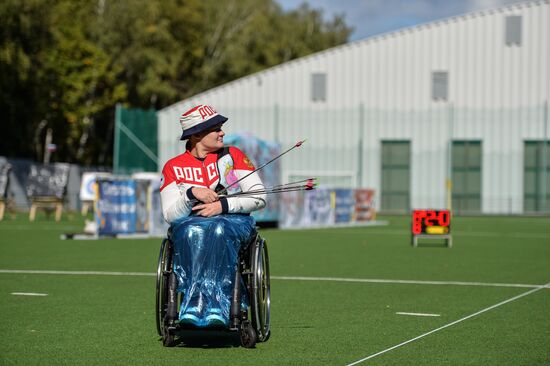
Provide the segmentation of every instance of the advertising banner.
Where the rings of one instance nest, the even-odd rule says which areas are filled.
[[[169,227],[162,215],[162,211],[160,194],[161,178],[161,174],[154,172],[141,172],[132,174],[132,178],[136,179],[137,183],[137,188],[136,192],[137,200],[137,224],[136,228],[138,232],[146,232],[151,236],[165,236]],[[146,196],[142,195],[145,193],[145,184],[146,186]]]
[[[97,182],[97,198],[95,202],[95,217],[99,235],[109,235],[135,233],[136,229],[136,181],[129,179],[113,180],[100,178]]]
[[[350,189],[334,189],[335,201],[335,223],[348,223],[353,220],[353,216],[355,209],[355,203],[354,191]]]
[[[375,192],[373,189],[355,189],[355,221],[370,221],[376,219],[375,202],[374,200]]]
[[[291,192],[286,192],[278,195],[279,197],[278,203],[280,204],[279,215],[279,227],[286,228],[296,227],[300,227],[304,216],[305,206],[304,202],[305,196],[304,192],[300,191],[293,191]]]
[[[149,234],[153,236],[165,236],[167,233],[169,227],[168,223],[164,219],[162,213],[160,190],[161,182],[160,184],[160,178],[151,182],[151,190],[150,188],[151,196],[151,207],[149,213],[149,220],[150,224],[149,229]]]
[[[138,179],[135,180],[136,188],[135,194],[136,198],[136,232],[145,233],[149,231],[150,190],[151,181]]]
[[[283,228],[314,227],[323,226],[328,226],[334,223],[334,213],[333,194],[332,190],[324,188],[319,189],[303,192],[305,191],[286,192],[280,195],[280,213],[279,226]]]
[[[329,225],[334,223],[334,208],[332,190],[325,188],[320,188],[315,190],[303,192],[305,195],[305,208],[304,217],[302,221],[302,225],[307,226],[320,226]]]
[[[339,189],[320,188],[310,191],[287,192],[280,195],[280,209],[279,228],[293,228],[326,227],[358,223],[361,222],[374,221],[376,217],[374,205],[374,190],[368,189]]]

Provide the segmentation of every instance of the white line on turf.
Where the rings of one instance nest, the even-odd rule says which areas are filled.
[[[399,284],[408,284],[431,285],[448,285],[471,286],[501,287],[511,287],[534,288],[540,287],[542,285],[522,284],[492,283],[455,281],[433,281],[411,280],[383,279],[368,279],[346,278],[324,277],[301,277],[279,276],[271,276],[271,279],[286,280],[320,281],[354,282],[378,283]]]
[[[524,284],[494,283],[454,281],[433,281],[411,280],[385,279],[370,279],[350,278],[328,277],[314,277],[292,276],[270,276],[271,279],[276,280],[307,281],[321,281],[344,282],[367,283],[402,284],[433,285],[447,285],[470,286],[501,287],[539,288],[542,285]],[[0,269],[0,273],[13,274],[35,274],[58,275],[88,275],[111,276],[156,276],[156,273],[148,272],[121,272],[99,271],[72,271],[50,270],[28,270],[6,269]]]
[[[35,274],[68,275],[94,275],[117,276],[156,276],[156,273],[142,272],[119,272],[97,271],[71,271],[49,270],[14,270],[0,269],[0,273],[28,274]]]
[[[452,322],[428,332],[420,335],[416,337],[403,342],[394,346],[361,359],[347,365],[348,366],[353,366],[395,349],[434,333],[454,325],[471,318],[493,309],[531,294],[549,286],[550,286],[550,282],[545,285],[542,285],[523,293],[503,301],[474,313]]]
[[[514,233],[490,232],[460,232],[454,231],[452,236],[463,237],[461,236],[470,237],[509,237],[514,238],[537,239],[541,239],[550,238],[550,234],[544,233],[528,233],[518,232]],[[386,230],[382,231],[374,228],[373,229],[369,229],[368,234],[377,235],[381,235],[410,236],[410,231],[396,230]],[[353,236],[356,235],[365,236],[365,231],[339,231],[331,229],[322,229],[322,233],[327,234],[349,235]]]
[[[33,225],[32,230],[47,230],[66,231],[64,230],[71,231],[78,231],[82,229],[82,227],[72,226],[34,226]],[[0,226],[0,231],[27,231],[31,228],[27,225],[11,225],[7,226]]]
[[[397,312],[394,314],[403,315],[415,316],[432,317],[439,317],[440,315],[440,314],[422,313],[403,312]]]
[[[34,293],[16,292],[12,292],[11,295],[22,296],[48,296],[48,294],[42,293]]]

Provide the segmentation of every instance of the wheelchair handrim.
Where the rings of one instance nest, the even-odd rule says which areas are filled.
[[[254,290],[253,313],[253,318],[258,334],[258,338],[261,342],[268,337],[270,324],[270,291],[269,268],[269,264],[267,247],[264,239],[260,242],[257,242],[255,248],[254,265],[255,265],[253,278],[255,292]]]
[[[163,336],[164,332],[164,324],[163,324],[166,311],[165,306],[166,308],[167,288],[165,274],[168,269],[166,268],[167,264],[167,260],[168,240],[165,238],[162,243],[159,255],[157,270],[156,302],[156,319],[157,331],[160,336]]]

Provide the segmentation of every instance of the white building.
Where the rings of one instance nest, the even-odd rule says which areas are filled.
[[[550,90],[550,0],[525,2],[488,11],[474,12],[357,41],[283,64],[212,89],[159,111],[159,166],[183,150],[180,136],[179,115],[196,103],[210,104],[230,119],[223,129],[228,133],[249,132],[263,139],[279,142],[284,150],[300,139],[308,138],[302,148],[281,159],[282,181],[303,177],[317,176],[321,184],[343,187],[367,187],[376,189],[378,209],[384,211],[406,211],[413,208],[444,208],[449,206],[448,182],[452,182],[452,208],[457,212],[508,214],[550,211],[550,146],[548,142],[550,134],[549,98]]]

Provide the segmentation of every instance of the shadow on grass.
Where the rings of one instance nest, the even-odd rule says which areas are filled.
[[[440,243],[427,243],[423,242],[425,243],[419,243],[417,244],[417,248],[434,248],[445,249],[449,249],[447,246],[446,242]]]
[[[309,325],[291,325],[287,326],[280,326],[277,328],[288,329],[310,329],[314,328],[313,326]]]
[[[240,347],[240,332],[233,332],[225,330],[181,330],[176,333],[175,347],[202,348],[223,348]]]

